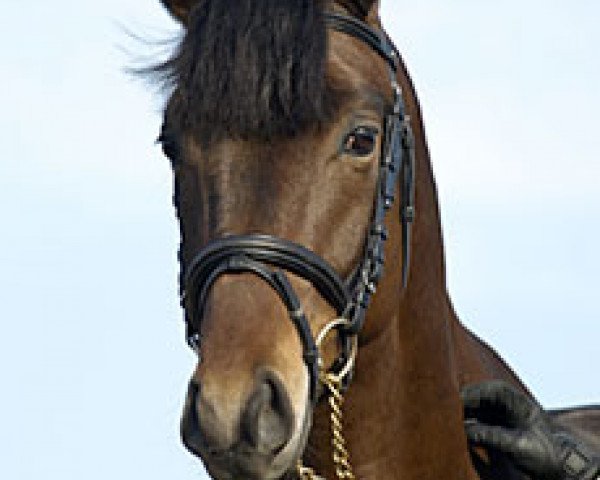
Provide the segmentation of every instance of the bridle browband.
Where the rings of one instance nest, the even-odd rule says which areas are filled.
[[[310,282],[320,294],[335,310],[338,316],[346,320],[345,327],[338,329],[343,353],[332,369],[340,368],[350,357],[350,338],[358,334],[364,323],[366,313],[383,272],[384,258],[384,245],[388,235],[384,222],[386,213],[394,203],[398,176],[402,178],[400,217],[402,225],[402,276],[403,288],[407,285],[410,266],[411,227],[414,217],[414,172],[415,164],[414,141],[396,75],[399,65],[399,56],[395,47],[386,35],[373,29],[361,21],[344,15],[329,12],[324,14],[326,23],[329,28],[357,38],[367,44],[387,62],[394,99],[393,110],[386,115],[384,122],[384,138],[371,223],[368,231],[362,260],[349,279],[343,279],[324,259],[301,245],[273,236],[255,234],[223,237],[213,240],[196,255],[183,273],[182,304],[185,310],[188,344],[198,352],[201,340],[200,325],[208,295],[213,284],[221,275],[233,273],[252,273],[267,283],[279,296],[288,311],[289,317],[296,329],[303,345],[303,358],[309,370],[311,402],[316,403],[318,399],[319,367],[319,352],[303,309],[286,273],[290,272]]]

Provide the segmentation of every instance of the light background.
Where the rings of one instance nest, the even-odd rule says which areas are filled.
[[[177,28],[155,0],[99,1],[2,0],[0,20],[0,224],[0,478],[13,480],[182,479],[202,479],[201,466],[179,446],[178,423],[182,399],[195,360],[184,345],[176,282],[178,237],[171,201],[171,179],[168,164],[153,142],[158,132],[162,100],[146,85],[127,76],[122,69],[143,57],[150,60],[158,49],[130,39],[122,26],[146,38],[163,39],[177,34]],[[539,0],[492,2],[468,0],[383,0],[383,18],[410,68],[421,99],[440,193],[446,244],[449,284],[457,311],[465,323],[497,348],[547,406],[600,402],[598,380],[600,196],[599,88],[600,3],[595,0]]]

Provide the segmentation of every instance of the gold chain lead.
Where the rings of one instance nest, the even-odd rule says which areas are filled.
[[[341,389],[342,380],[338,376],[327,373],[322,373],[320,377],[322,383],[328,388],[329,392],[328,401],[331,411],[330,415],[333,451],[332,456],[336,474],[337,480],[355,480],[355,478],[350,461],[345,439],[343,433],[343,412],[342,410],[344,399]],[[304,466],[300,460],[297,467],[297,472],[300,480],[325,480],[324,478],[317,475],[313,469]]]
[[[332,457],[337,479],[342,480],[354,480],[355,478],[350,461],[345,439],[343,433],[343,408],[344,398],[342,392],[342,385],[345,378],[351,372],[354,365],[358,349],[358,338],[353,335],[351,351],[344,367],[336,374],[324,370],[321,360],[319,363],[320,370],[319,381],[329,390],[328,401],[331,412],[330,416],[332,440]],[[346,318],[336,318],[323,327],[316,338],[315,343],[318,349],[328,334],[337,328],[352,326]],[[304,466],[301,459],[297,465],[296,471],[300,480],[327,480],[320,476],[311,468]]]
[[[355,478],[350,461],[345,439],[343,433],[343,412],[342,410],[344,399],[341,389],[342,380],[337,376],[326,373],[322,375],[322,382],[328,388],[330,393],[328,401],[331,411],[330,417],[332,434],[333,460],[337,478],[340,480],[354,480]]]

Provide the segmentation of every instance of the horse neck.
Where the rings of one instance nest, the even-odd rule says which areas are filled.
[[[389,266],[366,322],[380,320],[371,318],[382,311],[381,305],[392,298],[396,306],[391,318],[385,320],[386,327],[360,348],[355,375],[348,393],[345,408],[345,430],[352,462],[358,478],[402,478],[438,479],[444,477],[454,479],[476,478],[471,466],[464,433],[453,346],[451,323],[455,321],[446,291],[443,246],[436,190],[420,110],[414,89],[404,66],[399,77],[404,90],[416,142],[416,219],[413,227],[412,264],[408,286],[398,301],[399,268]],[[328,410],[326,405],[320,405],[315,412],[313,429],[307,451],[310,460],[328,478],[336,478],[332,469]],[[388,261],[399,262],[398,252],[389,252]],[[391,225],[392,235],[399,235],[399,227]],[[390,249],[399,243],[390,241]]]
[[[436,480],[447,478],[454,480],[464,480],[476,477],[471,469],[462,422],[462,410],[456,384],[448,364],[450,357],[448,343],[437,334],[426,333],[417,328],[410,328],[402,313],[391,321],[387,330],[367,345],[361,347],[355,374],[344,404],[344,434],[356,478],[366,479],[389,480],[398,478]],[[307,451],[307,464],[314,466],[319,473],[329,480],[336,479],[332,460],[330,411],[325,401],[317,407],[313,417],[314,423]],[[409,334],[415,337],[411,342],[404,341]]]

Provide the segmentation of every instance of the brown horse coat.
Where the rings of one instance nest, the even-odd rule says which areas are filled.
[[[345,406],[345,431],[356,475],[362,479],[515,479],[521,476],[499,456],[470,451],[464,433],[460,388],[466,384],[499,378],[527,390],[497,354],[462,326],[454,312],[446,287],[443,242],[435,183],[419,103],[405,66],[398,75],[416,138],[416,215],[412,245],[412,265],[407,290],[400,289],[401,235],[397,214],[387,216],[390,237],[386,272],[368,315],[362,334],[356,368]],[[334,168],[323,152],[337,141],[346,121],[351,123],[357,112],[377,125],[378,106],[361,106],[374,90],[383,100],[390,94],[383,64],[358,40],[336,32],[328,32],[329,50],[325,73],[330,84],[347,93],[336,101],[334,126],[296,133],[290,140],[241,140],[230,137],[211,147],[194,139],[193,128],[174,128],[183,160],[175,165],[183,243],[181,255],[183,265],[209,240],[229,233],[266,232],[308,246],[342,272],[348,272],[360,254],[371,205],[376,168],[364,161],[360,168],[341,157]],[[283,456],[249,453],[243,429],[251,429],[253,442],[262,446],[281,439],[263,438],[248,426],[248,405],[268,412],[251,416],[279,435],[293,437],[282,449],[301,447],[310,417],[293,435],[280,425],[283,414],[269,397],[280,397],[297,424],[306,409],[306,380],[297,339],[273,293],[255,277],[221,278],[213,289],[209,312],[203,322],[203,359],[194,375],[183,419],[184,440],[190,449],[202,457],[212,476],[228,479],[242,471],[248,477],[272,474],[294,467],[289,460],[300,453],[292,449],[284,460],[289,463],[272,470],[268,463],[284,462]],[[304,452],[304,460],[327,478],[335,478],[330,457],[330,430],[327,407],[323,402],[312,413],[312,427]],[[317,332],[332,316],[331,309],[302,279],[292,280],[310,310],[313,331]],[[379,29],[378,3],[371,0],[340,0],[327,7],[357,16]],[[171,13],[186,25],[198,4],[210,4],[193,0],[161,0]],[[598,431],[597,412],[561,412],[559,420],[582,435],[586,426],[580,417],[595,418]],[[182,119],[183,92],[176,90],[166,115]],[[324,357],[328,363],[337,355],[334,342],[325,346]]]

